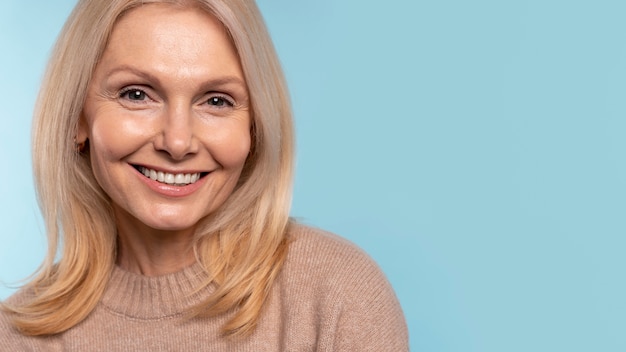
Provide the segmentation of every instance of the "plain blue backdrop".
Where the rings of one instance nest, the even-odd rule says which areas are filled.
[[[305,222],[336,232],[361,246],[380,264],[395,288],[408,320],[412,351],[626,351],[625,217],[626,83],[626,2],[605,0],[433,1],[388,0],[383,2],[352,0],[263,0],[259,2],[273,36],[289,82],[297,124],[298,158],[293,214]],[[4,0],[0,6],[0,161],[0,221],[5,229],[0,240],[0,280],[12,284],[37,269],[46,247],[32,188],[29,138],[32,107],[49,50],[75,0],[36,1]],[[14,291],[2,287],[0,299]]]

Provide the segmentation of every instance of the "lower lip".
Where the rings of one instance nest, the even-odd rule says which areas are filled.
[[[141,173],[137,170],[133,168],[142,182],[148,186],[151,190],[163,196],[174,198],[180,198],[188,196],[192,194],[200,188],[205,182],[206,176],[201,178],[194,183],[183,186],[179,186],[162,183],[147,177]]]

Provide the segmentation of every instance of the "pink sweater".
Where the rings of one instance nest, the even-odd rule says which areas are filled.
[[[289,253],[282,272],[274,286],[257,328],[251,336],[240,340],[227,340],[219,336],[219,330],[228,316],[184,320],[181,313],[199,300],[199,295],[189,297],[187,293],[194,288],[204,274],[197,264],[174,274],[157,277],[144,277],[116,268],[102,301],[86,320],[62,334],[45,337],[26,337],[14,330],[4,315],[0,315],[0,351],[270,351],[408,351],[408,332],[401,308],[390,285],[376,264],[358,248],[337,236],[300,225],[293,227]],[[18,301],[23,294],[19,292],[9,299]]]

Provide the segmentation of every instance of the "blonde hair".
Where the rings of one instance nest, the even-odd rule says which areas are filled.
[[[178,6],[192,6],[209,12],[224,25],[238,53],[248,87],[253,119],[251,151],[235,191],[219,209],[203,220],[196,235],[196,257],[210,275],[205,286],[215,282],[218,288],[210,297],[189,312],[189,316],[218,315],[234,310],[234,315],[223,327],[223,334],[231,336],[244,336],[254,330],[271,287],[281,268],[287,251],[286,231],[289,224],[294,152],[292,117],[287,89],[278,59],[261,15],[253,0],[80,0],[64,26],[52,53],[42,85],[35,112],[33,135],[33,162],[38,198],[48,236],[49,246],[46,258],[35,276],[24,288],[31,293],[25,302],[9,306],[5,303],[1,308],[11,314],[13,324],[25,335],[48,335],[66,331],[85,319],[101,299],[116,259],[116,229],[109,198],[98,185],[91,170],[88,153],[77,154],[74,139],[90,79],[116,21],[130,9],[149,3],[167,3]]]

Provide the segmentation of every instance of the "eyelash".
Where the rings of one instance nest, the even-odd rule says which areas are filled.
[[[220,99],[218,100],[223,101],[224,104],[229,107],[233,107],[235,105],[233,101],[228,97],[223,95],[217,94],[218,95],[213,95],[208,98],[205,103],[208,105],[217,107],[218,108],[222,108],[225,106],[222,106],[210,104],[211,101],[215,99]]]
[[[121,90],[118,97],[122,98],[136,102],[142,102],[146,100],[144,99],[137,100],[133,99],[128,98],[130,97],[124,97],[129,93],[134,92],[138,92],[142,94],[145,98],[149,98],[148,94],[143,90],[138,88],[130,87]]]
[[[121,90],[118,97],[125,99],[135,102],[144,102],[147,97],[149,100],[149,95],[145,91],[141,89],[132,87],[128,87]],[[205,104],[219,108],[224,108],[224,106],[209,104],[212,100],[217,99],[221,101],[229,107],[233,107],[235,104],[233,100],[227,96],[219,94],[215,94],[208,98],[204,103]],[[127,95],[133,92],[138,92],[143,95],[144,99],[130,99]]]

